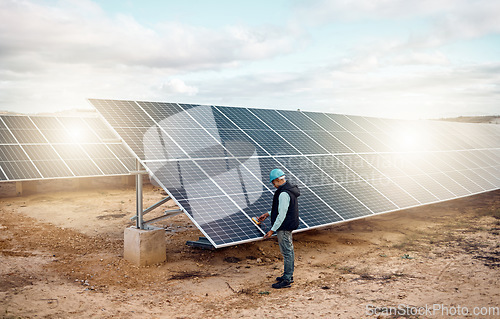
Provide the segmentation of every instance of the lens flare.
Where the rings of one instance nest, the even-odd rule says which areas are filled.
[[[83,136],[82,131],[81,129],[77,127],[72,127],[74,128],[69,129],[69,135],[73,141],[78,142],[82,140]]]

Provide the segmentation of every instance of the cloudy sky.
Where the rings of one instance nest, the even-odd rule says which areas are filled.
[[[223,0],[148,1],[144,0],[0,0],[0,110],[27,113],[51,112],[77,108],[90,108],[86,98],[128,99],[304,110],[399,118],[433,118],[463,115],[487,115],[500,114],[500,1],[484,0],[324,0],[259,0],[245,1]]]

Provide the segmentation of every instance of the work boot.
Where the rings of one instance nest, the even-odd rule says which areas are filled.
[[[273,284],[272,287],[272,288],[279,289],[283,288],[287,288],[291,287],[291,282],[285,279],[281,281]]]
[[[284,279],[284,277],[282,276],[278,277],[276,277],[276,281],[279,282],[283,281]],[[293,283],[294,282],[293,277],[292,275],[291,280],[288,281],[291,283]]]

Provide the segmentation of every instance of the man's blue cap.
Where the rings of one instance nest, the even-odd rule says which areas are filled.
[[[270,184],[275,179],[285,175],[285,173],[280,169],[273,169],[270,173]]]

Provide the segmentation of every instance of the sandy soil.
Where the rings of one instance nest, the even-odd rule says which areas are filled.
[[[163,222],[167,244],[167,261],[158,265],[138,268],[123,260],[123,229],[129,225],[135,209],[135,193],[133,188],[84,190],[76,192],[55,192],[0,199],[0,318],[210,318],[265,317],[288,318],[434,318],[445,317],[446,311],[468,310],[470,314],[455,317],[473,317],[474,306],[491,314],[480,318],[500,318],[500,314],[494,314],[500,305],[500,191],[493,192],[448,202],[373,217],[294,235],[296,258],[295,284],[289,289],[274,290],[270,287],[276,275],[281,275],[282,261],[275,239],[212,251],[199,250],[185,245],[185,240],[196,240],[201,234],[184,215],[179,215]],[[145,207],[162,198],[161,190],[148,186],[144,193]],[[388,314],[388,307],[400,307],[400,314]],[[430,308],[440,306],[440,311],[423,313],[425,305]]]

